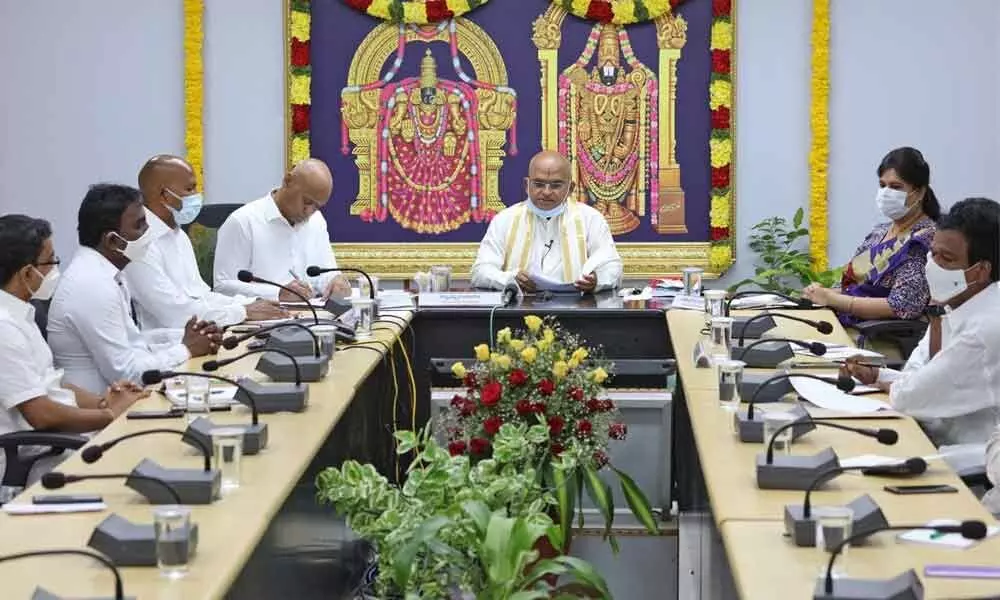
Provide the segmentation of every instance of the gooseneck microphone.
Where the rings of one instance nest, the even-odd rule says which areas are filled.
[[[817,425],[851,432],[868,437],[874,438],[880,443],[884,445],[893,445],[897,443],[899,437],[897,432],[892,429],[882,428],[878,429],[866,428],[856,428],[838,424],[827,421],[814,419],[811,422]],[[766,464],[773,464],[773,446],[779,434],[792,427],[801,426],[800,422],[792,422],[784,425],[776,430],[768,442],[766,453]]]
[[[783,373],[772,377],[763,381],[755,390],[748,403],[747,415],[747,419],[752,421],[754,405],[756,399],[762,390],[766,386],[776,382],[794,377],[813,379],[827,383],[835,384],[841,391],[848,392],[852,391],[855,386],[854,379],[846,375],[837,377],[835,380],[821,376],[804,373]]]
[[[742,348],[744,355],[755,346],[770,342],[783,342],[801,347],[809,351],[816,356],[823,356],[827,349],[826,345],[820,342],[809,342],[787,338],[761,338],[753,342]]]
[[[310,277],[316,277],[329,272],[352,272],[360,274],[365,277],[369,285],[369,290],[370,298],[374,301],[376,298],[376,291],[371,278],[366,272],[360,269],[352,268],[322,268],[315,265],[307,266],[306,273]]]
[[[501,306],[505,308],[514,304],[520,290],[516,283],[511,282],[504,287],[502,294]]]
[[[837,558],[847,546],[879,532],[890,531],[929,530],[943,534],[958,533],[965,539],[976,540],[984,539],[987,534],[987,526],[983,521],[975,520],[967,520],[958,525],[941,525],[937,526],[923,525],[907,525],[882,527],[858,533],[847,538],[840,543],[832,550],[825,575],[824,588],[826,595],[832,595],[834,586],[833,567]]]
[[[253,337],[270,331],[287,327],[295,327],[303,329],[310,334],[314,341],[314,357],[320,358],[320,343],[318,337],[310,328],[298,322],[291,321],[289,322],[276,324],[255,330],[242,335],[225,337],[222,341],[222,346],[229,350],[233,349],[241,343]]]
[[[827,481],[843,472],[853,470],[862,470],[869,467],[864,466],[839,466],[822,472],[810,483],[805,493],[803,503],[802,518],[809,519],[811,515],[811,495],[812,491]],[[900,466],[901,468],[896,473],[903,476],[919,475],[924,473],[928,466],[925,460],[919,457],[914,457],[905,460]]]
[[[165,489],[174,500],[177,505],[182,505],[183,501],[175,488],[160,478],[133,473],[129,474],[100,474],[78,475],[69,475],[61,472],[53,471],[43,475],[41,481],[43,486],[47,489],[59,489],[63,487],[67,484],[87,480],[114,479],[135,479],[153,482]]]
[[[252,394],[250,394],[246,388],[236,381],[222,376],[206,373],[201,373],[174,371],[166,371],[151,370],[143,372],[141,379],[144,385],[153,385],[175,376],[200,377],[219,381],[230,384],[242,391],[247,398],[250,405],[252,417],[252,425],[258,425],[258,411]]]
[[[750,318],[743,323],[739,338],[739,346],[743,347],[745,336],[750,324],[755,321],[770,317],[778,317],[799,322],[810,326],[823,335],[828,335],[833,332],[833,327],[830,322],[822,320],[814,320],[778,313],[764,312]]]
[[[22,552],[0,556],[0,563],[4,562],[17,560],[25,558],[47,556],[72,555],[87,557],[99,562],[105,567],[112,572],[114,579],[114,596],[115,600],[124,600],[123,583],[120,572],[113,562],[106,557],[99,553],[87,550],[74,548],[75,549],[51,549]]]
[[[759,295],[768,295],[778,297],[796,304],[794,307],[778,307],[786,309],[812,309],[816,307],[814,303],[806,298],[796,298],[781,293],[759,290],[746,290],[748,291],[739,292],[731,296],[727,302],[726,307],[726,314],[730,315],[732,302],[738,298]]]
[[[162,428],[155,428],[121,436],[98,445],[87,446],[81,452],[81,457],[84,462],[90,464],[94,463],[103,457],[104,453],[123,441],[134,438],[152,434],[162,434],[166,433],[173,434],[185,437],[185,432],[178,429]],[[200,440],[192,439],[202,453],[204,458],[204,468],[203,470],[207,472],[211,470],[211,450]]]
[[[284,350],[273,348],[256,348],[249,350],[238,356],[220,360],[208,360],[201,365],[204,371],[211,372],[215,371],[222,367],[226,366],[244,358],[255,354],[270,353],[276,353],[287,357],[291,362],[295,371],[295,386],[298,387],[302,385],[300,368],[297,359],[290,353]]]
[[[319,320],[317,312],[309,300],[302,294],[284,285],[257,277],[250,270],[240,270],[237,275],[238,280],[245,283],[257,283],[274,286],[289,292],[302,300],[311,311],[315,324],[319,324]]]

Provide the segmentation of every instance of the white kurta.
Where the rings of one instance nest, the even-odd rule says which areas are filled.
[[[130,263],[123,271],[128,289],[135,303],[136,315],[142,329],[183,328],[192,315],[201,320],[214,321],[222,326],[238,324],[246,319],[245,305],[253,302],[255,298],[244,296],[229,296],[213,292],[201,277],[192,244],[186,233],[179,228],[172,229],[147,208],[145,212],[149,228],[147,234],[153,238],[146,253],[140,261]]]
[[[525,200],[502,211],[493,218],[481,243],[470,275],[473,287],[500,289],[514,281],[517,272],[537,273],[556,281],[571,283],[590,273],[597,276],[597,290],[612,288],[621,284],[622,264],[605,218],[590,206],[570,201],[562,215],[548,218],[537,216],[527,205],[531,200]]]
[[[239,294],[277,300],[280,290],[270,285],[240,282],[236,276],[240,270],[249,270],[259,277],[284,285],[295,278],[308,282],[317,293],[323,293],[338,273],[334,272],[312,278],[306,275],[306,267],[314,265],[324,268],[333,268],[337,266],[324,217],[318,210],[308,220],[293,227],[280,213],[271,193],[239,208],[230,215],[218,231],[214,268],[214,287],[217,292],[232,295]]]

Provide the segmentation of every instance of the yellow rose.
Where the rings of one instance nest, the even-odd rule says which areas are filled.
[[[550,342],[555,340],[555,336],[554,331],[550,328],[545,328],[542,333],[542,338]]]
[[[290,90],[290,102],[293,104],[310,104],[310,87],[311,77],[308,75],[293,75]]]
[[[544,338],[537,341],[536,345],[539,351],[546,351],[551,348],[553,341]]]
[[[715,110],[722,106],[731,107],[732,99],[732,86],[730,82],[722,79],[716,79],[710,83],[710,109]]]
[[[505,327],[497,332],[497,343],[509,343],[512,338],[512,333],[510,327]]]
[[[712,167],[716,168],[725,166],[731,163],[732,144],[730,139],[718,138],[712,138],[710,141],[710,147],[711,163]]]
[[[501,354],[496,357],[495,362],[501,369],[506,370],[510,368],[511,364],[511,360],[509,356],[505,354]]]
[[[294,10],[291,14],[290,31],[291,29],[291,37],[303,42],[310,40],[310,28],[311,17],[309,13]]]
[[[576,368],[580,365],[580,361],[575,358],[571,358],[568,362],[568,364],[571,369],[575,369]]]
[[[534,315],[528,315],[524,317],[524,321],[529,330],[533,333],[537,333],[543,323],[542,319]]]
[[[569,370],[569,365],[564,361],[560,360],[555,362],[552,368],[552,372],[555,378],[559,379],[565,377]]]
[[[513,339],[509,341],[509,345],[514,351],[519,352],[525,347],[525,342],[520,339]]]
[[[588,349],[580,347],[573,352],[572,357],[574,359],[579,363],[587,358],[589,354]]]
[[[590,372],[590,377],[595,383],[600,384],[606,380],[608,376],[607,372],[603,368],[599,367]]]
[[[558,355],[559,360],[566,360],[567,356],[565,348],[559,350]]]
[[[451,367],[451,371],[456,378],[462,379],[467,375],[467,371],[463,363],[459,362],[455,362]]]
[[[529,364],[533,362],[537,357],[538,351],[533,347],[528,345],[521,353],[521,357],[525,362]]]
[[[490,357],[491,352],[488,345],[484,344],[480,344],[474,348],[475,353],[477,360],[482,361],[487,361]]]
[[[715,21],[711,28],[711,49],[731,49],[733,45],[733,40],[732,27],[731,23],[724,21]]]
[[[290,151],[291,153],[292,163],[295,164],[310,157],[311,156],[310,141],[307,137],[296,137],[292,139]]]

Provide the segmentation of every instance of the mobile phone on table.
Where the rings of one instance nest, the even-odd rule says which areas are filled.
[[[954,493],[959,490],[951,485],[941,484],[939,485],[891,485],[883,487],[887,492],[900,495],[920,494]]]
[[[126,419],[162,419],[177,418],[183,416],[185,413],[183,409],[177,408],[170,408],[172,409],[160,410],[135,410],[129,411],[126,415]]]
[[[102,496],[91,494],[60,494],[56,495],[36,495],[32,497],[33,504],[40,505],[63,504],[98,503],[103,501]]]

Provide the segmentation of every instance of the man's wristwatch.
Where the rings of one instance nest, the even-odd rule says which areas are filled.
[[[943,305],[928,305],[925,309],[924,314],[930,317],[937,318],[943,317],[946,313],[946,307]]]

